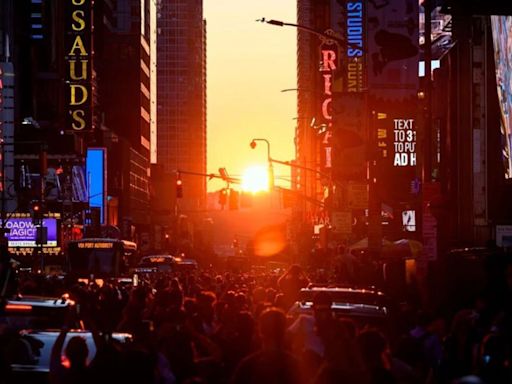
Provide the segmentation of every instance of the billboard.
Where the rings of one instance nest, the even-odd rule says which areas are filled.
[[[87,181],[89,196],[89,205],[91,208],[95,207],[100,208],[100,223],[105,225],[106,219],[106,169],[106,148],[87,148],[86,167]]]
[[[391,206],[394,202],[409,202],[413,196],[412,184],[417,176],[417,133],[418,129],[415,109],[410,107],[414,105],[414,97],[399,101],[379,100],[379,108],[386,113],[374,113],[371,124],[376,138],[377,154],[377,169],[380,180],[380,197]]]
[[[418,74],[419,58],[419,7],[418,0],[376,0],[368,2],[367,17],[368,63],[367,71],[369,92],[377,98],[401,100],[417,94],[419,82]]]
[[[66,76],[65,81],[65,130],[73,132],[84,132],[92,130],[93,121],[92,116],[92,30],[91,4],[92,0],[65,1],[65,15],[64,26],[65,30],[64,39]]]
[[[63,162],[59,159],[48,159],[46,172],[43,176],[44,194],[44,199],[49,202],[58,201],[62,201],[86,203],[88,199],[85,172],[85,167],[82,160],[67,161]],[[20,188],[29,200],[36,200],[40,198],[41,190],[41,185],[40,164],[38,159],[16,159],[17,181]]]
[[[368,2],[367,17],[368,60],[367,75],[369,111],[372,115],[370,130],[370,137],[376,141],[378,152],[377,171],[380,178],[379,192],[381,200],[392,206],[396,203],[410,201],[413,197],[411,186],[417,171],[417,123],[419,78],[418,74],[419,62],[419,0],[376,0]]]
[[[7,233],[8,245],[10,247],[36,247],[36,227],[29,216],[25,218],[12,218],[6,221],[6,228],[10,231]],[[47,242],[42,246],[47,247],[57,247],[57,218],[43,218],[43,227],[47,227]]]
[[[507,179],[512,179],[512,154],[511,150],[512,146],[512,16],[493,16],[491,17],[496,75],[496,80],[500,111],[501,154],[504,170],[504,177]]]

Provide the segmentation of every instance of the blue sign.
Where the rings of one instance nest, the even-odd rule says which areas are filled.
[[[89,196],[89,207],[100,207],[100,220],[101,224],[105,224],[106,220],[106,215],[105,211],[106,203],[106,184],[105,180],[106,174],[106,148],[87,148],[86,169],[87,181]]]

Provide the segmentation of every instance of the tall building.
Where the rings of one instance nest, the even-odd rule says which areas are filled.
[[[151,146],[156,132],[156,121],[152,117],[156,105],[156,73],[155,47],[156,43],[156,0],[104,0],[76,2],[60,0],[10,0],[0,2],[0,41],[3,77],[5,73],[10,72],[9,82],[4,82],[9,88],[9,102],[14,104],[7,127],[14,132],[8,136],[14,136],[15,164],[6,163],[6,170],[15,174],[9,177],[9,196],[16,196],[18,213],[28,214],[31,201],[43,199],[46,211],[61,213],[63,229],[82,223],[83,211],[93,199],[100,200],[101,224],[120,227],[124,239],[141,240],[150,231],[149,190]],[[86,165],[86,149],[95,147],[101,149],[104,161],[101,175],[92,177]],[[99,193],[91,195],[92,185],[98,182],[102,185]],[[62,230],[64,239],[68,231]]]
[[[158,76],[157,103],[157,162],[162,165],[167,172],[180,172],[183,188],[183,197],[178,200],[177,205],[178,210],[184,213],[200,210],[206,206],[206,128],[206,22],[203,18],[203,9],[202,0],[161,0],[157,17],[158,35],[157,42],[158,46],[157,69]]]
[[[112,22],[103,22],[103,39],[96,43],[96,60],[100,68],[98,76],[102,129],[100,135],[96,135],[98,142],[108,148],[107,164],[108,168],[108,191],[110,207],[109,224],[120,226],[123,237],[138,240],[150,231],[151,218],[149,214],[149,195],[150,165],[155,122],[152,113],[156,106],[155,91],[152,87],[156,82],[156,60],[150,56],[154,51],[156,28],[154,17],[156,13],[156,0],[118,0],[115,4],[108,2],[102,2],[104,19]]]
[[[12,212],[16,206],[16,195],[13,193],[14,169],[13,137],[14,133],[14,68],[11,58],[11,46],[14,29],[13,20],[14,10],[12,1],[8,0],[0,3],[0,137],[2,145],[0,148],[0,182],[1,204],[2,220],[3,222],[5,212]]]

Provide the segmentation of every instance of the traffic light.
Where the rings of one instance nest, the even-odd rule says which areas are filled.
[[[227,201],[227,190],[228,189],[224,188],[219,191],[219,196],[218,203],[223,207],[226,205]]]
[[[42,220],[44,216],[43,207],[41,202],[37,200],[36,201],[32,201],[31,205],[31,209],[32,217],[33,221],[37,222]]]
[[[183,184],[181,179],[179,175],[176,181],[176,197],[178,198],[182,198],[183,196]]]
[[[235,190],[231,189],[230,188],[229,199],[229,209],[232,210],[236,210],[240,207],[238,207],[239,197],[239,192]]]

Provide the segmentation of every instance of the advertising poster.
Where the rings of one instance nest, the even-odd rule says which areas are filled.
[[[419,56],[419,7],[418,0],[375,0],[368,1],[367,18],[368,53],[368,66],[367,71],[369,92],[377,98],[392,99],[403,99],[417,94],[419,80],[418,76]]]
[[[7,235],[9,247],[36,247],[36,226],[32,223],[32,218],[11,218],[6,223],[6,228],[10,231]],[[47,247],[57,247],[57,219],[53,218],[45,218],[43,221],[43,227],[47,227],[47,242],[42,246]]]
[[[512,154],[511,150],[512,146],[512,16],[491,16],[496,74],[496,79],[498,98],[500,106],[501,153],[502,161],[503,159],[504,175],[505,179],[512,179]]]

